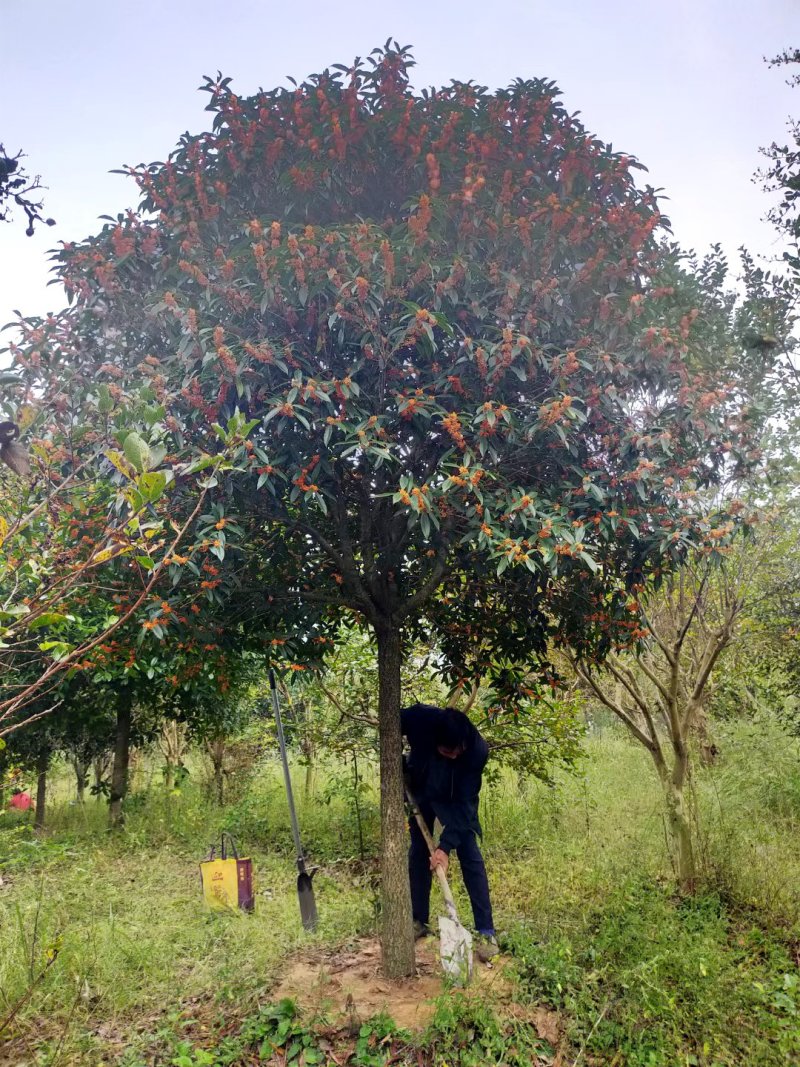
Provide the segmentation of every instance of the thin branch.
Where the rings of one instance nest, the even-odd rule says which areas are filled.
[[[654,753],[654,745],[652,740],[643,732],[629,715],[616,702],[611,700],[595,682],[592,676],[581,667],[570,657],[575,672],[591,689],[597,699],[617,716],[648,751]]]
[[[694,618],[699,613],[701,599],[708,577],[708,572],[706,571],[701,580],[700,586],[697,590],[694,597],[694,601],[683,626],[679,632],[673,647],[676,656],[679,655]]]
[[[674,655],[672,649],[666,643],[661,636],[646,611],[643,608],[641,611],[642,619],[658,645],[661,649],[671,666],[674,659]]]
[[[201,510],[207,493],[204,488],[194,509],[171,543],[162,561],[155,566],[150,580],[134,603],[108,627],[85,644],[75,649],[62,659],[53,662],[49,668],[33,683],[15,697],[0,703],[0,724],[35,699],[40,692],[43,684],[56,674],[61,673],[107,638],[134,615],[154,587],[161,576],[165,567],[164,559],[172,555],[185,534]],[[7,727],[0,729],[0,738],[19,728],[25,722],[19,722]]]
[[[378,720],[367,716],[358,716],[344,708],[340,701],[321,682],[318,682],[320,688],[325,695],[337,709],[343,717],[366,724],[376,729],[378,728]]]
[[[647,664],[644,656],[640,656],[636,661],[638,666],[657,689],[657,697],[662,713],[666,713],[667,709],[667,705],[670,698],[669,691],[658,676],[657,672]]]

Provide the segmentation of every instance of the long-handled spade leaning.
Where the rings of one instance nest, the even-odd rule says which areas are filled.
[[[469,983],[473,971],[472,936],[459,920],[453,896],[445,874],[441,867],[437,866],[436,873],[444,899],[447,916],[439,916],[440,946],[440,958],[445,973],[458,985],[464,986]],[[431,855],[434,853],[436,846],[415,799],[406,786],[406,798]]]
[[[317,925],[318,917],[312,882],[316,868],[307,869],[301,842],[298,821],[294,801],[288,761],[274,672],[270,668],[269,676],[272,704],[276,725],[295,848],[298,873],[297,882],[297,891],[303,928],[313,931]]]

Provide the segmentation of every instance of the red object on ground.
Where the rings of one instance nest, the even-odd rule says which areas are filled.
[[[12,794],[9,803],[9,807],[21,811],[26,811],[30,809],[32,805],[32,799],[30,794],[23,792]]]

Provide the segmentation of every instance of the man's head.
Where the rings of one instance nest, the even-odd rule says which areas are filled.
[[[452,708],[443,709],[438,721],[435,734],[435,742],[438,753],[445,758],[455,760],[463,754],[467,747],[470,735],[468,718],[462,713]]]

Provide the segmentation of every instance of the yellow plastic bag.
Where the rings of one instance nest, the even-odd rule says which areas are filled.
[[[216,846],[212,846],[207,859],[200,863],[202,889],[205,902],[213,910],[241,909],[249,912],[254,909],[254,900],[252,874],[252,861],[248,858],[239,858],[235,843],[228,833],[222,833],[220,858],[217,858]],[[230,842],[232,856],[228,857],[226,841]]]

